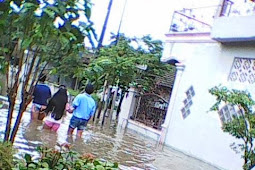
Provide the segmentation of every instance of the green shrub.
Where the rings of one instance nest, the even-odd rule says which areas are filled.
[[[100,101],[100,96],[98,94],[94,93],[90,95],[92,96],[92,97],[96,102],[97,103],[101,102]]]
[[[72,151],[68,149],[62,149],[59,151],[56,150],[43,147],[39,147],[38,150],[40,152],[41,156],[39,160],[32,160],[32,159],[31,155],[27,154],[25,156],[25,160],[26,161],[20,162],[15,166],[14,170],[37,170],[41,169],[50,170],[52,169],[57,170],[67,169],[67,170],[71,169],[80,170],[117,170],[118,168],[118,164],[116,163],[104,162],[97,159],[95,159],[93,155],[89,154],[80,155],[79,153]]]
[[[76,96],[81,92],[79,90],[75,90],[68,88],[68,91],[70,95],[75,97]]]
[[[12,144],[4,142],[0,142],[0,164],[1,170],[8,170],[12,168],[14,164],[13,158],[14,150],[12,146]]]

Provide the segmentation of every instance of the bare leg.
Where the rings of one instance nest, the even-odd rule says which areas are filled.
[[[33,120],[37,120],[38,118],[39,111],[31,111],[31,119]]]
[[[81,138],[83,131],[84,130],[77,130],[77,136]]]
[[[51,129],[51,127],[50,127],[44,123],[43,125],[43,129]]]
[[[73,128],[69,127],[68,130],[68,135],[72,135],[74,130]]]
[[[31,112],[31,120],[39,119],[38,118],[39,111],[36,109],[35,105],[32,105]]]
[[[58,128],[59,130],[60,124],[56,123],[55,122],[51,128],[52,131],[57,132]]]

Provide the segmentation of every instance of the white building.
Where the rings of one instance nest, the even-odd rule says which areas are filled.
[[[236,153],[231,147],[232,143],[241,143],[239,141],[227,133],[224,133],[221,128],[223,119],[228,119],[232,109],[223,105],[220,113],[209,111],[211,106],[216,102],[215,98],[210,94],[208,90],[213,87],[221,84],[234,89],[244,89],[248,90],[255,96],[255,29],[255,13],[251,10],[246,11],[249,16],[237,16],[237,14],[243,14],[243,9],[238,12],[234,2],[223,0],[215,14],[213,24],[207,26],[211,29],[201,29],[205,31],[196,31],[197,29],[182,29],[181,33],[174,24],[175,29],[166,34],[166,41],[162,60],[167,61],[179,61],[176,64],[177,71],[175,81],[171,95],[165,120],[161,130],[157,130],[149,128],[142,124],[129,119],[133,112],[134,98],[135,93],[130,93],[128,98],[124,101],[122,111],[119,118],[119,125],[133,129],[158,141],[190,155],[224,169],[235,170],[242,169],[243,161],[241,157],[242,153]],[[254,3],[249,1],[248,7],[254,7]],[[241,1],[236,0],[236,3]],[[200,25],[204,23],[199,22]]]

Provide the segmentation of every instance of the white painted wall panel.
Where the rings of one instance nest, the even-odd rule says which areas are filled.
[[[213,96],[209,94],[208,90],[214,86],[221,84],[236,88],[251,89],[252,85],[250,85],[239,83],[232,83],[227,81],[228,76],[233,62],[234,57],[255,58],[255,48],[251,45],[242,45],[238,44],[234,45],[222,45],[215,43],[175,43],[171,55],[184,57],[185,70],[184,71],[181,78],[177,95],[166,137],[165,143],[187,153],[218,166],[228,169],[242,169],[243,161],[240,154],[236,154],[229,146],[234,142],[238,142],[236,139],[221,130],[221,124],[219,116],[216,112],[208,112],[211,106],[214,104],[215,100]],[[184,106],[183,101],[186,97],[185,93],[192,84],[195,91],[195,95],[192,100],[193,104],[190,109],[191,113],[186,119],[182,118],[181,110]],[[169,110],[167,114],[171,114]]]

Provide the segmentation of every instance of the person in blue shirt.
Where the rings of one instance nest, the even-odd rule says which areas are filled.
[[[40,75],[39,78],[39,84],[36,85],[33,94],[33,103],[31,113],[31,119],[38,119],[39,112],[45,109],[48,103],[48,101],[51,97],[51,91],[48,85],[44,84],[44,83],[46,79],[46,75]]]
[[[70,121],[69,127],[68,130],[68,135],[72,135],[75,128],[77,128],[77,136],[80,137],[82,136],[83,131],[87,125],[87,124],[90,119],[94,114],[96,109],[96,103],[92,97],[91,96],[92,92],[93,94],[94,89],[93,85],[89,83],[89,84],[86,85],[85,89],[85,93],[80,94],[76,96],[72,104],[72,106],[68,111],[69,113],[73,113],[73,115]]]

